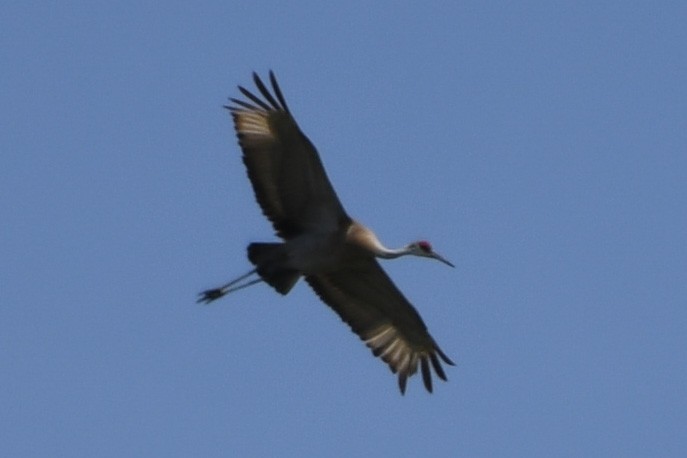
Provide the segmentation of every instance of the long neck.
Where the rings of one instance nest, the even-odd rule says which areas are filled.
[[[391,249],[384,246],[379,240],[373,232],[359,223],[355,223],[348,231],[347,237],[348,241],[359,246],[367,251],[372,253],[377,257],[387,259],[393,259],[410,253],[408,247],[395,249]]]
[[[375,251],[375,256],[386,259],[392,259],[397,258],[401,256],[409,254],[409,251],[407,247],[404,247],[396,249],[392,249],[384,247],[380,242],[379,245]]]

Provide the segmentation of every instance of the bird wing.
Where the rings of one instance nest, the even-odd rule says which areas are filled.
[[[258,203],[280,237],[288,239],[310,229],[333,231],[348,224],[350,220],[338,198],[327,176],[316,149],[310,141],[301,131],[290,112],[273,73],[269,72],[273,94],[254,72],[253,81],[263,98],[257,96],[239,85],[239,90],[248,100],[230,99],[234,105],[224,107],[231,112],[239,143],[243,153],[243,159]]]
[[[405,392],[407,378],[417,372],[419,362],[426,389],[432,393],[432,382],[430,363],[439,379],[447,380],[439,359],[450,365],[455,365],[441,350],[430,335],[420,315],[394,284],[375,259],[368,257],[361,257],[341,270],[330,273],[306,276],[306,280],[321,299],[331,307],[371,349],[374,355],[382,358],[389,366],[393,373],[398,373],[398,381],[401,392]]]

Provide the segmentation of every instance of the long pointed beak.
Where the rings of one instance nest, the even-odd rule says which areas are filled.
[[[450,262],[446,259],[437,253],[436,252],[432,252],[430,256],[435,259],[436,259],[449,266],[455,268],[455,265]]]

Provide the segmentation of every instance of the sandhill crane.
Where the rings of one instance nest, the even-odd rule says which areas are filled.
[[[302,275],[320,298],[338,314],[378,357],[387,363],[393,373],[398,373],[398,382],[401,393],[405,393],[407,378],[417,372],[419,362],[425,388],[432,393],[431,365],[439,378],[447,380],[439,358],[449,365],[455,365],[442,351],[431,336],[419,314],[382,269],[375,258],[391,259],[406,255],[436,259],[452,267],[451,263],[435,252],[427,241],[417,241],[398,249],[386,249],[371,230],[349,217],[339,200],[327,176],[315,147],[301,131],[291,114],[274,75],[271,71],[269,76],[273,92],[269,91],[257,74],[253,72],[253,80],[263,99],[243,87],[237,87],[248,101],[231,98],[232,105],[226,106],[232,116],[243,158],[257,201],[283,243],[251,243],[247,249],[249,260],[256,268],[220,287],[201,292],[198,302],[209,303],[227,294],[263,281],[283,295],[287,294]]]

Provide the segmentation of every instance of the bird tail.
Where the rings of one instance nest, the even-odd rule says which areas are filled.
[[[285,295],[291,290],[300,277],[300,272],[296,270],[286,267],[287,259],[286,246],[282,243],[251,243],[248,247],[248,258],[256,267],[257,272],[263,280],[281,294]]]

